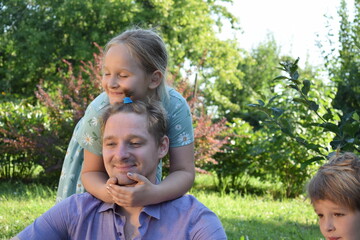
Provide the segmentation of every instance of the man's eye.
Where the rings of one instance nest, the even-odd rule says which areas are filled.
[[[131,142],[130,145],[134,147],[138,147],[142,145],[141,144],[140,142]]]
[[[323,214],[317,214],[319,218],[322,218],[323,216]]]
[[[113,146],[117,145],[113,142],[109,142],[105,143],[105,146]]]
[[[341,217],[345,215],[346,214],[340,213],[334,213],[334,216],[339,217]]]

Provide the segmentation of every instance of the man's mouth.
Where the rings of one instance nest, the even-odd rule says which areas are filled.
[[[125,173],[129,172],[134,171],[134,170],[136,166],[137,165],[134,164],[130,165],[114,165],[114,167],[116,170],[116,171],[120,172]]]

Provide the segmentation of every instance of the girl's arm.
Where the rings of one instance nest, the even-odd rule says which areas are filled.
[[[158,190],[158,201],[154,201],[154,203],[157,203],[177,198],[185,194],[192,186],[194,182],[195,176],[194,153],[194,143],[185,146],[172,148],[169,149],[170,161],[170,172],[168,176],[157,186],[161,187]]]
[[[182,147],[170,148],[169,152],[170,154],[170,173],[160,184],[156,185],[149,182],[145,177],[138,174],[133,174],[128,177],[138,182],[135,187],[123,187],[111,184],[108,189],[109,193],[113,198],[114,202],[121,206],[144,206],[158,203],[178,198],[186,193],[192,186],[195,178],[194,155],[194,146],[193,143]]]
[[[105,202],[111,203],[114,202],[112,198],[109,194],[106,188],[106,183],[109,178],[106,172],[102,157],[84,149],[84,159],[82,171],[81,176],[81,180],[86,190],[97,198]]]

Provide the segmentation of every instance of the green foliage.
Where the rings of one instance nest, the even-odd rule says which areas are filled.
[[[306,161],[301,163],[304,170],[307,165],[325,158],[331,152],[330,145],[333,150],[358,152],[360,141],[360,125],[359,116],[356,112],[352,112],[343,116],[340,121],[334,109],[324,107],[320,108],[319,99],[325,99],[326,97],[315,98],[310,95],[311,91],[311,84],[309,80],[300,80],[300,75],[298,71],[297,60],[294,62],[284,62],[280,64],[282,69],[287,75],[278,76],[273,80],[283,81],[288,88],[294,90],[297,95],[291,98],[292,102],[303,107],[296,110],[286,106],[279,108],[274,112],[274,108],[271,101],[267,104],[260,103],[250,105],[266,114],[268,121],[266,124],[281,130],[283,134],[289,137],[295,142],[308,150],[312,157]],[[312,117],[305,118],[303,124],[294,123],[293,119],[296,112],[301,114],[301,111],[305,111],[307,115]],[[292,117],[284,117],[284,113],[291,109]],[[306,134],[296,131],[300,125],[304,130]],[[321,141],[313,139],[311,136],[321,136]],[[333,137],[328,140],[325,135]]]
[[[252,175],[256,170],[253,159],[254,157],[252,154],[253,150],[256,146],[254,144],[257,138],[256,131],[254,134],[252,127],[247,123],[240,119],[234,119],[234,123],[229,124],[229,130],[227,131],[229,136],[228,144],[225,145],[222,152],[218,152],[214,158],[218,160],[218,164],[214,165],[208,166],[217,176],[217,188],[222,192],[249,192],[246,185],[243,181],[245,175]],[[240,186],[243,186],[242,190]]]
[[[183,78],[182,81],[178,81],[174,87],[178,92],[182,93],[183,97],[186,99],[192,114],[194,130],[194,150],[195,168],[197,172],[207,173],[207,166],[211,166],[219,164],[214,157],[217,152],[221,152],[222,146],[228,142],[228,137],[224,134],[228,131],[227,120],[223,119],[219,121],[215,121],[210,114],[207,114],[204,105],[204,99],[201,91],[198,91],[196,85],[194,86],[188,82],[188,78]],[[169,159],[165,159],[165,168],[163,168],[165,175],[168,175],[169,165]]]
[[[331,79],[335,84],[337,88],[336,96],[333,100],[333,104],[334,108],[341,110],[345,115],[352,112],[357,111],[359,115],[360,103],[360,80],[359,82],[360,74],[360,46],[359,42],[360,34],[360,5],[359,1],[354,1],[354,16],[353,20],[349,17],[346,2],[347,1],[342,0],[338,13],[340,17],[340,24],[339,37],[336,43],[341,46],[337,48],[331,46],[332,51],[325,53],[326,66],[331,75]]]
[[[252,109],[247,106],[248,103],[267,95],[273,92],[274,84],[269,80],[273,78],[274,73],[279,72],[276,67],[281,58],[279,55],[279,48],[271,35],[268,35],[267,39],[254,48],[248,53],[239,51],[243,56],[243,60],[234,67],[238,69],[238,81],[241,83],[237,85],[230,83],[223,85],[218,85],[217,87],[218,91],[223,93],[232,103],[236,105],[236,108],[230,107],[219,101],[215,104],[218,106],[219,115],[224,116],[232,123],[233,118],[241,118],[249,123],[256,128],[259,127],[259,121],[261,117],[253,112]]]
[[[100,82],[100,65],[101,55],[94,54],[94,62],[83,63],[79,74],[75,77],[71,64],[65,61],[68,68],[67,72],[60,71],[65,84],[60,88],[53,92],[44,90],[44,82],[39,83],[36,95],[40,103],[34,106],[22,101],[6,102],[0,103],[1,112],[0,117],[1,128],[0,133],[1,154],[0,161],[0,178],[5,178],[24,179],[32,177],[35,169],[40,165],[43,169],[42,173],[48,175],[54,175],[52,180],[57,181],[59,173],[66,151],[67,146],[76,123],[82,117],[87,106],[100,92],[99,86]]]
[[[31,0],[7,0],[0,3],[0,24],[1,28],[0,37],[0,91],[9,94],[19,93],[25,96],[31,96],[39,79],[45,79],[56,86],[63,83],[58,71],[61,64],[61,59],[65,59],[73,65],[74,69],[78,70],[81,61],[89,61],[96,49],[91,43],[96,42],[102,46],[115,35],[132,26],[151,27],[158,29],[168,46],[171,58],[171,69],[181,67],[186,60],[192,65],[196,65],[206,52],[208,61],[204,65],[204,72],[212,72],[212,76],[222,82],[230,80],[236,82],[235,75],[231,71],[238,58],[232,43],[221,41],[216,37],[216,29],[221,29],[221,21],[229,21],[233,28],[237,28],[238,21],[227,9],[221,6],[221,1],[193,0],[166,0],[162,1],[150,0],[138,0],[134,1],[124,0],[113,1],[109,0],[86,1],[72,0],[65,1]],[[223,76],[227,76],[226,80]]]
[[[272,80],[275,73],[280,75],[281,69],[275,68],[281,59],[286,60],[291,58],[279,55],[278,48],[273,38],[269,35],[269,39],[255,48],[248,54],[244,53],[244,61],[238,67],[242,74],[240,78],[242,89],[238,89],[230,84],[221,88],[233,102],[237,102],[238,110],[229,109],[219,103],[216,108],[220,116],[227,116],[229,123],[229,143],[223,147],[223,152],[215,155],[218,165],[211,165],[208,170],[216,174],[219,191],[262,194],[264,193],[247,185],[247,179],[257,178],[265,182],[275,182],[281,184],[281,191],[276,190],[272,191],[273,197],[293,197],[303,193],[303,187],[306,180],[311,175],[311,168],[303,168],[303,163],[312,158],[306,147],[299,147],[297,143],[290,143],[291,137],[281,135],[278,126],[284,126],[282,130],[298,134],[299,141],[305,137],[310,139],[316,143],[323,140],[318,138],[319,128],[314,127],[312,132],[307,133],[304,127],[311,117],[306,109],[298,105],[294,106],[289,102],[292,93],[285,85]],[[303,72],[307,76],[316,76],[316,71],[307,65]],[[248,103],[256,100],[259,99],[255,105],[260,111],[255,111]],[[309,94],[310,82],[305,81],[306,86],[303,91]],[[275,121],[269,121],[269,115]],[[310,94],[319,96],[318,92]],[[267,96],[275,96],[268,100]],[[327,134],[322,138],[328,138]]]
[[[0,143],[1,147],[0,170],[0,178],[31,178],[38,165],[48,167],[50,162],[56,161],[53,157],[58,156],[64,153],[63,149],[47,147],[54,142],[54,137],[53,133],[56,134],[59,129],[54,126],[48,116],[46,109],[38,105],[34,106],[20,102],[5,102],[0,104]]]

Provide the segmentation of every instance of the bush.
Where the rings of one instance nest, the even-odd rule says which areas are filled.
[[[2,154],[1,159],[1,171],[0,178],[11,178],[22,179],[31,177],[38,166],[41,166],[43,170],[46,174],[56,172],[55,177],[57,181],[61,169],[67,146],[76,123],[83,115],[88,104],[100,93],[101,65],[101,54],[94,54],[94,62],[82,63],[81,71],[75,76],[72,70],[72,66],[69,62],[64,61],[68,68],[67,72],[60,71],[63,78],[63,84],[55,87],[56,91],[51,88],[44,90],[51,84],[41,80],[36,93],[39,103],[35,106],[19,101],[0,103],[1,112],[0,119],[1,128],[0,133],[0,141]]]
[[[330,106],[332,94],[327,92],[327,86],[320,86],[313,87],[315,82],[305,79],[301,80],[299,75],[297,61],[291,62],[289,61],[281,63],[281,68],[285,74],[277,77],[273,80],[279,81],[279,85],[284,86],[283,91],[269,100],[258,100],[258,104],[251,104],[251,106],[260,111],[265,115],[265,120],[262,125],[268,137],[268,141],[264,141],[262,146],[258,146],[267,151],[264,156],[273,162],[270,165],[265,162],[264,166],[274,166],[268,170],[273,176],[278,178],[284,184],[287,197],[293,196],[299,193],[312,172],[312,169],[322,163],[332,151],[349,151],[358,152],[360,141],[360,127],[359,116],[356,112],[344,113],[342,114]]]
[[[0,170],[0,178],[11,178],[26,179],[32,177],[35,170],[40,166],[45,170],[56,164],[61,157],[65,154],[65,150],[59,146],[59,133],[63,131],[64,124],[60,127],[50,118],[46,108],[39,105],[34,106],[21,102],[5,102],[0,104],[0,143],[1,147]],[[65,123],[69,123],[70,118],[70,113],[64,112],[63,116]]]

